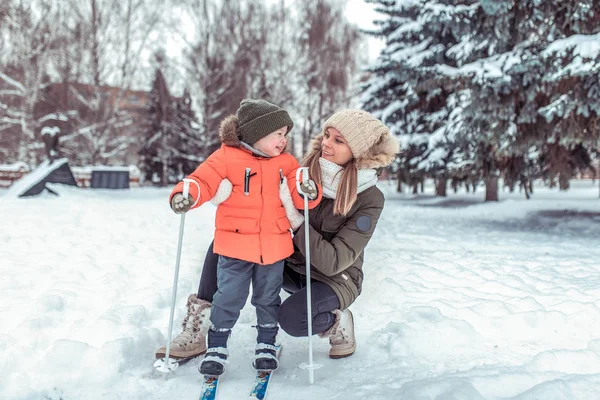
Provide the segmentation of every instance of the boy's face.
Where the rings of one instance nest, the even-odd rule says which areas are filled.
[[[254,148],[272,157],[280,155],[284,150],[286,146],[287,142],[288,129],[286,125],[259,140],[253,145]]]

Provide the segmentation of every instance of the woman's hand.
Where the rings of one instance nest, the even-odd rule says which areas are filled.
[[[318,191],[316,183],[312,180],[310,179],[306,181],[301,183],[300,184],[301,194],[305,194],[307,195],[309,200],[314,200],[318,198]]]

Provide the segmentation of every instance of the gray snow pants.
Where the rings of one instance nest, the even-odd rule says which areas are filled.
[[[284,260],[268,265],[262,265],[220,255],[219,254],[217,266],[217,289],[213,297],[210,320],[214,329],[220,330],[233,328],[247,299],[251,282],[253,290],[251,304],[256,308],[257,324],[261,326],[275,327],[279,324],[277,319],[281,300],[279,295],[282,285]]]
[[[279,323],[282,329],[290,335],[296,337],[307,336],[308,330],[308,320],[306,302],[307,293],[305,286],[305,276],[300,274],[288,267],[283,266],[283,281],[282,288],[291,295],[281,305],[279,309]],[[331,311],[339,309],[340,303],[334,291],[327,284],[311,279],[312,317],[313,333],[317,334],[327,330],[335,323],[335,316]],[[219,255],[213,252],[213,244],[212,242],[207,251],[199,285],[197,297],[213,303],[217,290],[217,280]]]

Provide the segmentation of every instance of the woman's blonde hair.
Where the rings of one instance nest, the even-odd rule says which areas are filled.
[[[334,214],[346,216],[356,201],[357,200],[358,170],[355,157],[344,166],[337,190],[334,205]],[[322,178],[319,160],[321,156],[321,148],[314,146],[309,153],[302,161],[303,166],[308,167],[310,178],[318,184],[322,186]]]

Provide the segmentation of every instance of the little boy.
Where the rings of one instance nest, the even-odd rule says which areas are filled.
[[[213,197],[223,179],[228,179],[233,185],[231,195],[217,207],[214,252],[219,255],[217,273],[218,289],[213,299],[210,319],[211,325],[208,334],[208,350],[199,367],[200,372],[205,375],[221,375],[224,371],[224,364],[228,357],[227,340],[248,297],[250,281],[253,287],[252,304],[256,307],[258,335],[253,366],[259,370],[274,370],[279,366],[275,351],[275,341],[278,330],[277,314],[281,301],[279,295],[281,289],[284,259],[293,253],[293,247],[290,225],[280,198],[280,183],[286,176],[295,207],[303,209],[303,199],[295,188],[296,174],[299,164],[293,156],[285,152],[288,132],[294,127],[288,112],[264,100],[244,99],[235,115],[230,116],[222,121],[220,129],[221,147],[207,158],[188,178],[192,179],[188,199],[183,198],[183,183],[177,184],[170,196],[171,208],[178,214],[199,206]],[[317,206],[321,199],[321,189],[310,179],[301,189],[309,197],[309,209]]]

